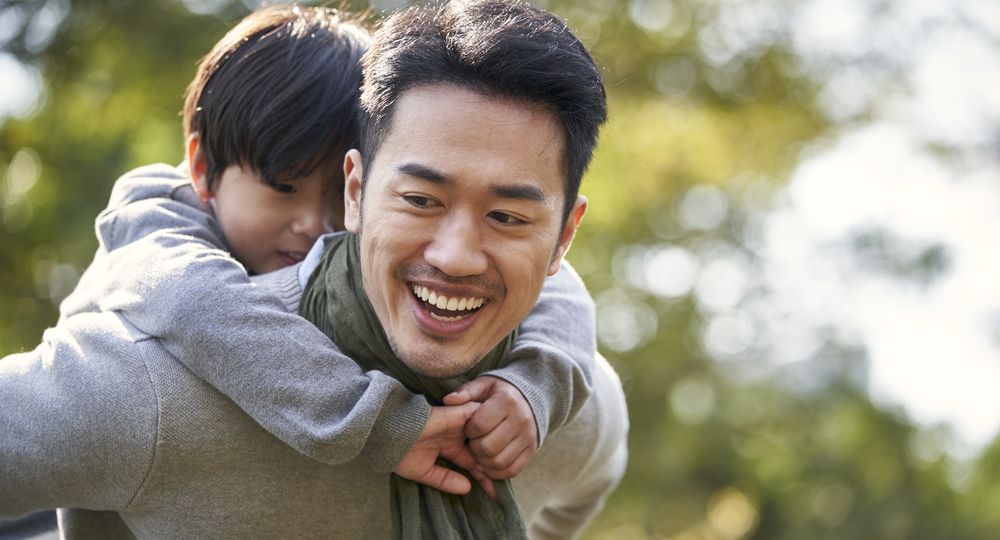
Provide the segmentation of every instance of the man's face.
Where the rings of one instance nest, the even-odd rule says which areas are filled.
[[[342,229],[343,209],[342,198],[332,196],[332,167],[326,166],[317,167],[310,175],[270,185],[260,175],[236,165],[229,165],[209,191],[203,176],[199,177],[193,166],[192,176],[195,189],[203,199],[213,201],[214,212],[235,258],[243,264],[251,274],[261,274],[282,268],[302,260],[319,235],[333,230],[339,224]]]
[[[436,84],[407,90],[397,103],[391,127],[368,172],[362,170],[360,153],[350,152],[345,163],[346,229],[359,234],[364,288],[398,356],[417,372],[436,377],[454,376],[468,370],[519,324],[535,304],[546,275],[555,273],[585,210],[586,200],[579,198],[565,227],[561,226],[565,184],[563,161],[564,136],[555,116],[540,106],[490,97],[450,85]],[[361,205],[362,173],[366,184]]]

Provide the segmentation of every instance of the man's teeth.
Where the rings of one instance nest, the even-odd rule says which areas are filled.
[[[414,294],[423,301],[435,306],[439,309],[458,312],[477,309],[483,305],[485,298],[479,297],[448,297],[430,290],[426,287],[414,285],[413,290]],[[434,316],[440,320],[455,320],[460,317],[452,317]]]
[[[469,315],[455,316],[453,317],[436,315],[438,314],[429,311],[430,316],[436,320],[446,322],[450,322],[459,320],[464,318]]]

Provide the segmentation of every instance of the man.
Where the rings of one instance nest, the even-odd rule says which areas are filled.
[[[359,303],[369,302],[375,322],[396,355],[415,376],[439,380],[475,370],[506,339],[533,306],[545,275],[558,269],[587,205],[576,193],[604,115],[604,96],[597,70],[580,44],[555,17],[521,4],[488,2],[447,5],[439,14],[417,8],[391,17],[377,36],[366,66],[364,104],[367,114],[362,152],[351,152],[345,163],[348,230],[359,268]],[[352,465],[327,466],[300,455],[264,431],[223,396],[194,377],[155,340],[113,313],[85,313],[66,319],[64,333],[47,339],[42,360],[15,365],[0,381],[1,421],[24,434],[23,415],[50,399],[68,404],[67,410],[93,410],[95,400],[104,408],[86,418],[36,418],[40,446],[49,438],[76,441],[77,450],[60,457],[44,450],[14,457],[25,461],[3,464],[8,493],[0,499],[18,510],[45,504],[89,509],[67,513],[67,535],[166,537],[387,537],[390,530],[390,476]],[[571,536],[593,515],[622,474],[626,420],[620,386],[604,363],[595,375],[594,394],[575,419],[550,438],[514,483],[514,492],[533,536]],[[307,301],[323,297],[325,283],[336,280],[329,253],[305,292]],[[310,274],[306,266],[262,277],[264,286],[281,287]],[[330,311],[302,309],[320,328],[331,322]],[[444,308],[430,296],[450,298]],[[67,357],[101,360],[67,363]],[[83,386],[87,392],[62,392]]]

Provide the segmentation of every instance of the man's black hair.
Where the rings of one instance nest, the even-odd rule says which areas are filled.
[[[390,128],[395,105],[406,90],[419,86],[434,84],[453,84],[482,94],[541,104],[553,113],[563,127],[565,138],[564,158],[566,186],[563,216],[565,220],[577,196],[583,174],[592,156],[600,126],[607,118],[606,96],[599,70],[585,47],[558,17],[523,2],[507,0],[455,0],[439,8],[413,7],[390,16],[375,34],[371,48],[364,58],[364,84],[362,92],[361,149],[367,170]]]

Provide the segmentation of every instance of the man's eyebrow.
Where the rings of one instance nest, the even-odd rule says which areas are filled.
[[[443,174],[429,167],[416,163],[406,163],[397,167],[397,172],[410,176],[422,179],[438,184],[446,184],[450,182]]]
[[[499,197],[506,198],[526,200],[533,201],[544,202],[546,198],[542,190],[533,184],[507,184],[503,185],[494,185],[490,188],[493,193]]]
[[[495,184],[490,186],[490,191],[498,197],[542,202],[546,200],[544,193],[538,186],[528,183],[520,184]],[[446,175],[428,166],[411,162],[397,166],[397,172],[409,176],[429,181],[436,184],[446,185],[452,182]]]

